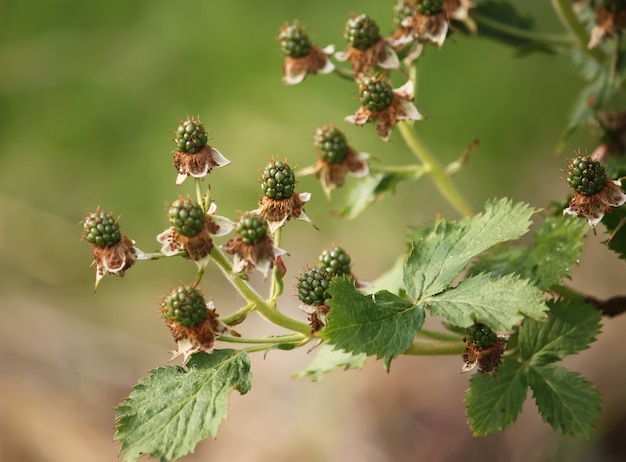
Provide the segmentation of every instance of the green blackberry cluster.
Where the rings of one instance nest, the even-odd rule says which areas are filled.
[[[264,170],[260,178],[262,192],[266,196],[273,199],[288,199],[294,192],[296,183],[295,176],[289,165],[284,162],[276,160],[277,161],[270,161]]]
[[[329,164],[334,164],[342,162],[346,157],[348,153],[348,145],[347,140],[343,132],[331,124],[327,126],[318,128],[314,136],[314,145],[321,153],[322,158]]]
[[[393,87],[381,76],[377,76],[373,77],[364,77],[361,81],[359,87],[359,96],[361,104],[369,110],[371,111],[378,112],[382,111],[390,105],[393,99]]]
[[[319,257],[319,267],[323,268],[328,273],[333,277],[336,276],[351,275],[351,258],[341,247],[335,247],[329,251],[325,249]]]
[[[496,342],[497,338],[497,334],[487,326],[483,324],[477,323],[467,329],[467,336],[466,338],[467,342],[472,344],[476,348],[484,348],[492,346]]]
[[[402,21],[409,17],[411,17],[417,12],[416,5],[414,0],[400,0],[394,7],[394,21],[397,25],[401,25]]]
[[[331,298],[327,291],[328,288],[333,276],[321,267],[316,267],[308,270],[298,276],[298,281],[296,286],[299,300],[305,304],[311,306],[324,304],[327,299]]]
[[[287,56],[296,58],[308,55],[312,45],[304,28],[297,23],[294,23],[285,27],[281,30],[278,38],[280,43],[282,53]]]
[[[200,205],[189,198],[185,199],[179,198],[171,204],[168,213],[169,222],[174,228],[176,232],[188,237],[194,237],[202,230],[204,223],[205,215]]]
[[[379,41],[381,37],[379,27],[375,21],[365,14],[350,18],[346,23],[344,34],[345,39],[349,42],[350,46],[362,51],[367,49]]]
[[[245,245],[253,245],[259,243],[264,237],[268,235],[269,229],[266,219],[264,217],[250,212],[243,215],[236,224],[235,229],[238,235],[241,237]]]
[[[111,213],[106,214],[98,209],[96,212],[92,212],[87,215],[83,221],[84,237],[88,242],[101,248],[111,247],[117,244],[121,239],[122,235],[120,231],[118,222]]]
[[[196,288],[185,286],[180,286],[172,291],[165,299],[162,306],[162,311],[163,315],[166,320],[173,320],[182,326],[190,328],[198,325],[205,320],[207,313],[206,303],[202,294]]]
[[[606,171],[600,162],[592,160],[590,156],[577,156],[571,163],[568,169],[567,183],[573,188],[576,193],[587,196],[593,195],[602,190],[607,179]]]
[[[417,2],[416,9],[419,14],[426,15],[432,15],[441,13],[443,10],[443,0],[418,0]]]
[[[188,118],[187,120],[181,122],[177,129],[175,141],[178,151],[188,153],[195,153],[207,144],[208,140],[208,134],[203,124],[198,120]]]

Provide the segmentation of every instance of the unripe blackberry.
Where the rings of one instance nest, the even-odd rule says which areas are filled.
[[[297,23],[295,23],[285,27],[280,31],[279,38],[282,53],[285,55],[296,58],[308,55],[312,45],[304,28]]]
[[[87,215],[83,221],[84,233],[84,238],[90,243],[95,245],[100,248],[112,247],[120,241],[122,236],[120,231],[118,222],[111,213],[106,214],[98,209],[96,212],[92,212]]]
[[[294,173],[286,163],[276,160],[278,161],[271,161],[264,170],[260,178],[262,192],[266,196],[273,199],[287,199],[293,194],[296,182]]]
[[[327,272],[324,268],[316,267],[310,269],[298,276],[297,288],[298,294],[298,298],[305,304],[311,306],[324,304],[330,297],[327,290],[332,279],[332,275]]]
[[[208,135],[203,124],[198,120],[188,118],[187,120],[181,122],[177,129],[175,141],[178,151],[188,153],[195,153],[207,144],[208,140]]]
[[[365,14],[363,14],[349,19],[346,23],[344,34],[345,39],[349,42],[350,46],[359,50],[366,50],[381,39],[379,27],[375,21]]]
[[[416,12],[416,6],[414,0],[400,0],[394,7],[394,21],[397,25],[401,25],[402,21],[407,18],[413,16]]]
[[[330,164],[340,163],[345,159],[348,153],[348,144],[345,136],[342,131],[332,125],[318,128],[314,136],[314,146],[320,150],[323,159]]]
[[[393,89],[391,85],[385,81],[382,76],[377,76],[373,77],[365,77],[360,81],[359,96],[361,104],[369,110],[377,112],[382,111],[390,105],[393,99]]]
[[[234,226],[237,233],[243,240],[244,244],[253,245],[258,243],[268,234],[269,228],[265,218],[255,213],[245,213]]]
[[[322,268],[332,276],[351,275],[351,258],[341,247],[336,247],[329,251],[325,249],[319,257],[319,266]]]
[[[573,188],[576,193],[586,196],[593,195],[602,190],[607,179],[606,171],[600,162],[592,160],[590,156],[579,156],[572,161],[568,169],[567,183]]]
[[[610,12],[615,14],[622,10],[626,9],[626,0],[600,0],[595,4],[599,4],[600,7]]]
[[[424,15],[432,15],[440,13],[443,11],[443,0],[418,0],[416,8],[418,13]]]
[[[169,222],[174,228],[176,232],[185,236],[190,237],[195,236],[202,230],[205,218],[205,215],[200,205],[189,198],[186,199],[180,198],[172,203],[168,211]]]
[[[199,324],[205,320],[207,313],[207,307],[203,296],[198,290],[192,287],[180,286],[172,291],[165,299],[162,306],[162,311],[163,315],[166,320],[173,320],[182,326],[190,328]]]
[[[477,323],[467,329],[467,342],[473,344],[475,348],[486,348],[492,346],[496,342],[497,338],[497,334],[486,325]]]

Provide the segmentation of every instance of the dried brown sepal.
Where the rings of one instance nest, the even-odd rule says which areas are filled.
[[[488,373],[495,372],[502,361],[502,355],[503,355],[507,345],[507,340],[503,337],[498,337],[494,344],[490,346],[482,348],[477,348],[471,343],[467,343],[465,350],[462,356],[464,363],[462,370],[462,372],[466,372],[476,367],[479,372],[484,373]]]

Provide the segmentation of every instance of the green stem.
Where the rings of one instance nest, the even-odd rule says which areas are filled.
[[[249,303],[254,303],[258,312],[269,321],[281,327],[297,332],[301,333],[308,337],[311,335],[311,327],[307,324],[285,315],[278,310],[275,305],[270,305],[244,280],[237,275],[232,273],[232,266],[221,250],[215,245],[211,251],[211,256],[213,260],[222,271],[229,281],[241,294]]]
[[[282,293],[284,289],[284,283],[282,277],[280,273],[281,269],[278,265],[274,265],[272,273],[272,278],[271,282],[269,303],[272,305],[275,305],[277,299]],[[274,244],[276,247],[280,247],[282,236],[282,231],[283,227],[279,227],[274,234],[273,239]]]
[[[402,121],[397,124],[406,143],[416,157],[422,162],[435,183],[440,192],[461,216],[471,216],[475,214],[473,208],[465,198],[458,190],[445,171],[443,167],[424,145],[412,129],[411,124],[405,121]]]
[[[581,49],[583,50],[598,63],[601,63],[605,60],[605,56],[599,48],[589,49],[588,45],[590,38],[584,26],[579,21],[573,9],[573,4],[572,0],[552,0],[552,4],[554,9],[562,23],[574,36],[578,42]]]
[[[449,341],[423,341],[415,340],[413,343],[403,354],[408,355],[422,355],[426,356],[443,355],[461,355],[465,349],[465,344],[461,342],[454,343]]]
[[[411,174],[417,177],[422,176],[425,172],[425,166],[418,164],[412,164],[410,165],[383,165],[370,167],[370,173],[374,174],[377,173],[392,173]]]
[[[273,336],[262,338],[249,338],[226,336],[219,336],[217,340],[231,343],[254,344],[268,344],[291,343],[299,343],[304,341],[307,337],[301,334],[288,334],[290,335],[278,336]]]
[[[571,37],[567,36],[552,34],[540,34],[533,31],[522,29],[508,25],[479,14],[472,12],[471,16],[476,22],[496,31],[501,32],[509,36],[539,42],[549,46],[560,46],[570,48],[576,43]]]
[[[418,330],[417,335],[436,340],[447,342],[459,342],[460,338],[459,335],[449,334],[451,333],[440,332],[423,329],[419,331]]]
[[[220,318],[222,322],[229,326],[240,324],[247,316],[251,312],[256,308],[256,304],[253,302],[249,302],[246,306],[231,314],[223,318]]]
[[[340,77],[340,78],[354,82],[354,77],[352,73],[337,67],[333,70],[333,73]]]

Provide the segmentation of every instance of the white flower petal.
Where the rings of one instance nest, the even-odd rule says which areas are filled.
[[[288,218],[288,215],[285,215],[282,220],[278,221],[269,221],[268,219],[268,224],[270,232],[270,233],[274,234],[277,230],[285,224]]]
[[[187,177],[188,175],[185,173],[180,173],[177,175],[176,184],[177,185],[179,185],[183,183]]]
[[[405,99],[412,99],[414,95],[414,84],[413,80],[409,79],[406,83],[399,87],[393,90],[393,93]]]
[[[247,261],[241,258],[238,254],[234,254],[233,259],[232,272],[236,274],[243,272],[246,269],[247,265]]]
[[[340,51],[334,54],[336,60],[337,59],[338,61],[343,62],[347,61],[350,57],[350,53],[347,51]]]
[[[287,73],[283,76],[283,80],[285,84],[291,85],[295,85],[301,83],[305,78],[307,74],[306,71],[302,71],[304,72],[294,73]]]
[[[334,71],[335,69],[335,65],[328,59],[327,59],[323,67],[317,70],[319,71],[316,71],[320,74],[328,74]]]
[[[422,120],[423,116],[419,112],[415,105],[410,101],[406,100],[402,100],[401,105],[404,111],[404,115],[398,114],[397,116],[397,120]]]
[[[311,193],[307,192],[302,192],[304,193],[299,193],[299,199],[304,203],[305,203],[309,201],[311,197]]]
[[[315,164],[310,166],[306,167],[296,172],[296,177],[311,175],[316,174],[318,170]]]
[[[215,216],[211,216],[211,220],[214,224],[218,226],[218,230],[212,234],[216,236],[221,236],[229,234],[235,227],[235,223],[226,217],[214,215]]]
[[[218,150],[212,147],[211,152],[212,158],[217,167],[223,167],[231,163],[231,161],[222,155],[222,153]]]
[[[424,38],[428,39],[438,45],[439,48],[441,48],[446,38],[448,30],[448,23],[446,19],[442,18],[440,22],[439,26],[435,34],[430,33],[429,31],[424,34]]]
[[[168,256],[173,256],[184,250],[175,240],[175,231],[173,227],[170,227],[163,232],[158,235],[156,239],[162,246],[160,251],[163,255]]]
[[[133,246],[133,250],[135,254],[136,258],[136,260],[149,260],[153,258],[135,246]]]
[[[123,255],[118,265],[116,266],[110,266],[110,264],[107,258],[103,258],[102,260],[102,264],[104,268],[105,272],[105,274],[110,273],[114,274],[124,270],[124,269],[126,265],[126,257],[127,256]]]
[[[328,45],[322,49],[323,53],[329,56],[333,54],[335,49],[335,48],[334,44],[330,44]]]
[[[210,167],[210,165],[208,161],[207,161],[204,166],[202,171],[198,173],[199,172],[189,172],[189,176],[190,175],[195,178],[203,178],[208,174]]]
[[[609,205],[613,207],[618,207],[626,203],[626,194],[621,190],[621,181],[619,180],[614,180],[611,182],[620,188],[619,190],[615,190],[614,194],[612,195],[610,199],[611,201]]]
[[[357,125],[363,125],[359,123],[357,123],[357,119],[355,113],[344,118],[344,121]]]
[[[258,261],[257,261],[255,265],[255,269],[262,273],[265,279],[266,277],[267,279],[267,275],[273,264],[272,260],[268,258],[264,258]]]
[[[378,66],[384,69],[395,69],[399,67],[400,63],[397,55],[395,51],[388,45],[385,49],[386,54],[385,59],[377,64]]]

